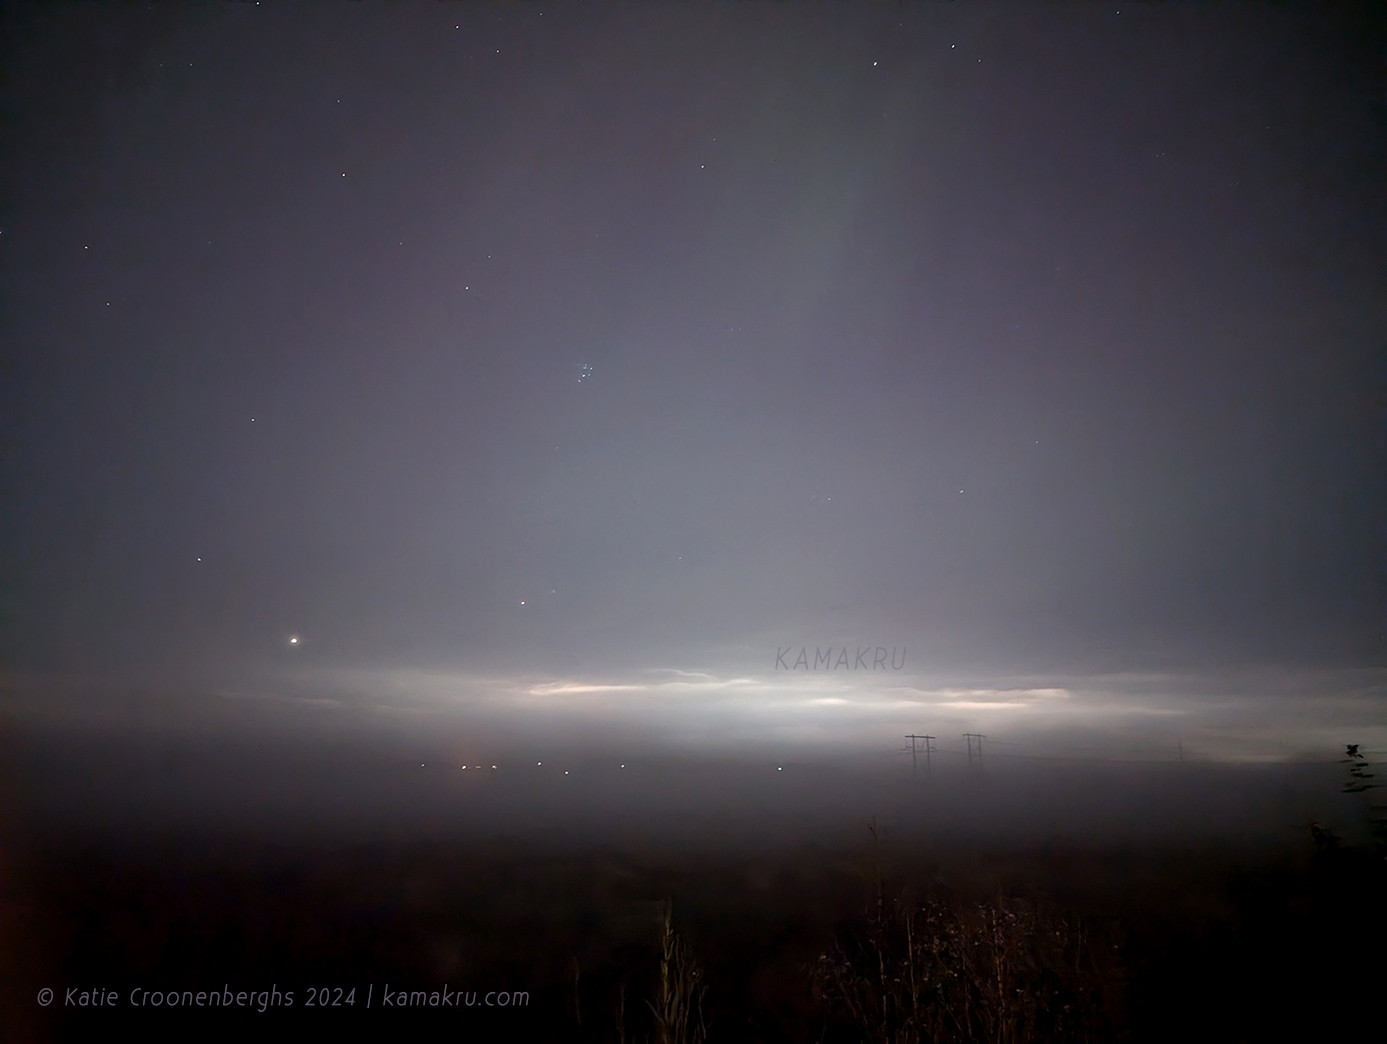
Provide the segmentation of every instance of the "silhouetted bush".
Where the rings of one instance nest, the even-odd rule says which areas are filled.
[[[936,897],[914,904],[902,898],[888,901],[879,895],[859,931],[820,957],[813,972],[814,991],[829,1015],[830,1028],[862,1040],[909,1044],[915,1042],[990,1041],[994,1042],[1111,1040],[1121,1036],[1121,941],[1111,926],[1092,926],[1043,902],[1012,898],[980,903],[964,903]]]

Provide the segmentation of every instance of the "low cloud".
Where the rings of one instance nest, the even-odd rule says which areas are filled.
[[[1322,755],[1352,741],[1372,749],[1387,748],[1387,671],[1268,671],[1233,674],[1125,674],[1034,678],[754,674],[703,667],[658,665],[625,671],[535,675],[445,669],[299,669],[231,686],[151,691],[111,691],[88,679],[80,686],[44,679],[12,680],[0,698],[0,710],[55,721],[108,725],[157,721],[184,729],[255,728],[270,721],[286,729],[348,729],[395,722],[406,728],[432,726],[498,736],[546,736],[556,742],[599,744],[621,736],[664,745],[733,750],[796,744],[845,753],[896,750],[906,733],[932,733],[943,749],[963,748],[963,732],[986,732],[990,750],[1034,756],[1272,761]]]

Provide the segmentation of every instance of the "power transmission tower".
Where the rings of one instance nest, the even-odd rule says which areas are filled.
[[[917,751],[916,740],[924,740],[924,747],[920,748],[926,755],[927,776],[931,774],[931,766],[930,755],[936,749],[933,744],[935,737],[931,735],[908,734],[905,738],[911,741],[910,749],[912,756],[912,777],[916,776],[917,758]]]
[[[968,745],[968,754],[969,764],[973,763],[975,752],[978,763],[981,763],[983,751],[983,740],[986,738],[984,734],[968,733],[963,733]]]

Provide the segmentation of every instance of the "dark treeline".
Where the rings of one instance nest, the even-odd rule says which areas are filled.
[[[1335,1011],[1355,1011],[1379,984],[1383,966],[1365,944],[1387,928],[1387,865],[1380,850],[1307,829],[1301,846],[1252,855],[1214,846],[959,846],[930,850],[866,832],[858,848],[799,846],[754,854],[409,842],[292,848],[162,836],[102,845],[65,836],[34,837],[7,862],[8,887],[27,896],[21,916],[10,910],[7,1017],[33,1039],[79,1040],[125,1028],[144,1032],[286,1036],[309,1029],[380,1034],[390,1025],[555,1041],[862,1041],[1269,1039],[1284,1031],[1310,1038]],[[296,991],[295,1007],[259,1011],[134,1010],[131,989],[222,989]],[[389,989],[524,992],[524,1007],[382,1010],[380,994]],[[31,996],[43,985],[116,990],[118,1006],[97,1010],[34,1007]],[[306,990],[355,986],[354,1005],[308,1009]]]

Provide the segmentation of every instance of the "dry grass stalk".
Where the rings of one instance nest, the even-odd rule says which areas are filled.
[[[655,1016],[656,1044],[702,1044],[707,1039],[703,1017],[702,1002],[705,991],[702,970],[689,951],[686,945],[672,927],[672,904],[666,904],[658,1002],[649,1005]]]

